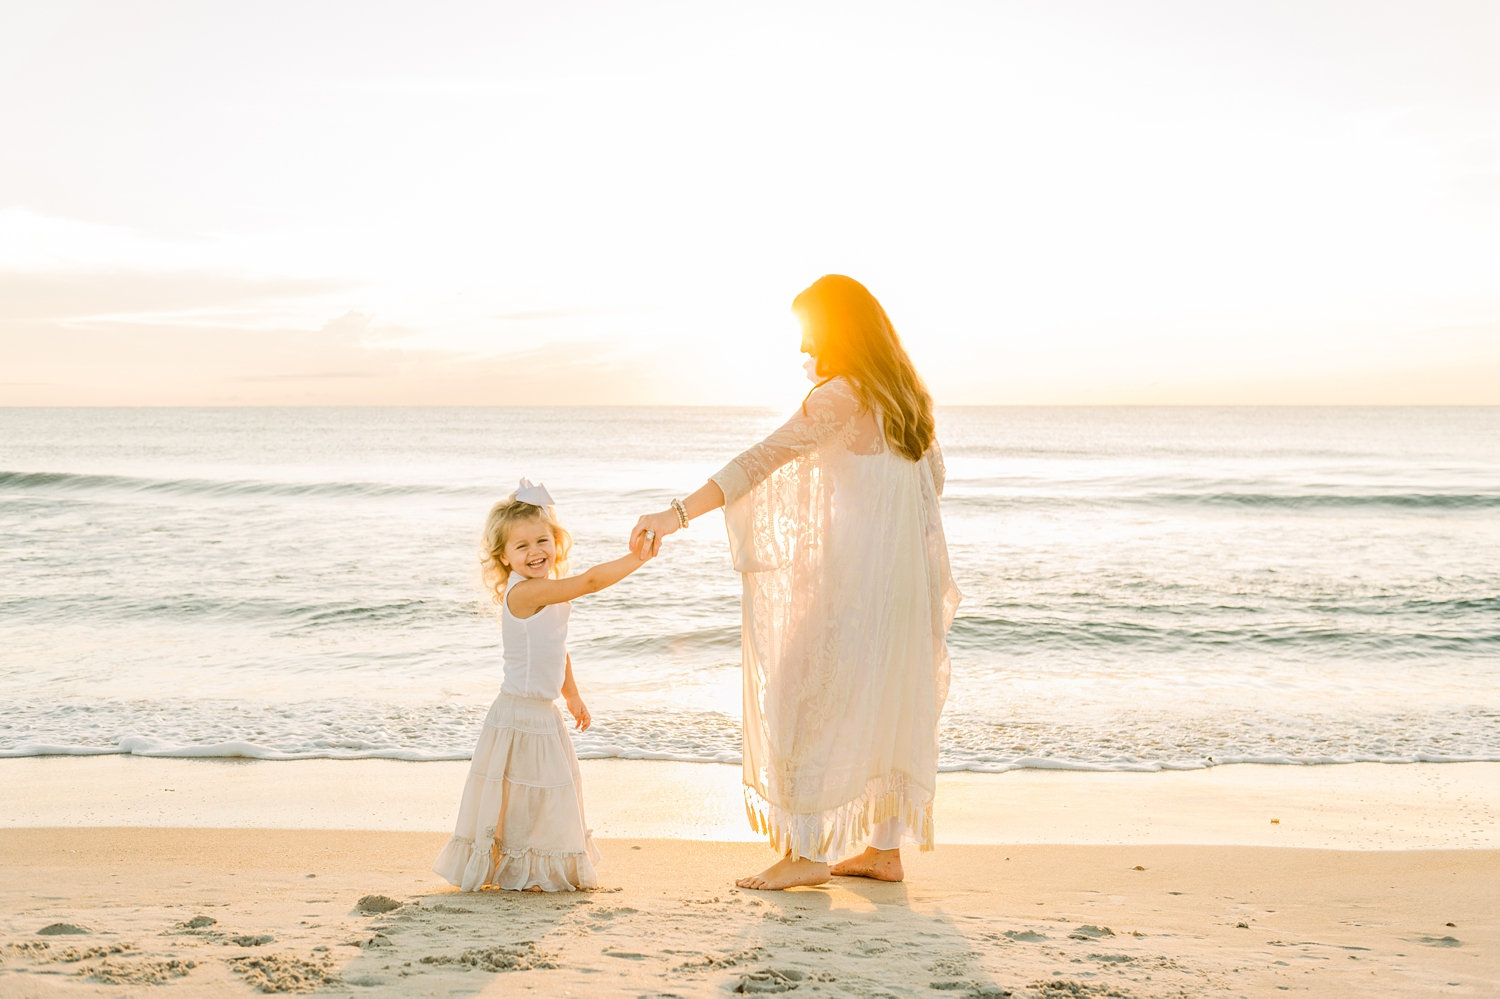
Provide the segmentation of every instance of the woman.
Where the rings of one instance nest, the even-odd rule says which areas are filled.
[[[803,326],[802,350],[812,356],[817,383],[795,415],[766,439],[742,453],[687,498],[639,519],[631,535],[631,550],[658,549],[664,537],[723,505],[734,566],[743,575],[744,779],[750,822],[783,857],[761,873],[737,880],[740,887],[770,890],[823,883],[834,873],[901,881],[900,844],[907,840],[932,849],[938,718],[949,686],[946,635],[960,597],[951,577],[939,508],[945,470],[934,435],[931,399],[880,304],[858,281],[828,274],[798,295],[792,305]],[[829,864],[861,841],[869,844],[862,854]]]

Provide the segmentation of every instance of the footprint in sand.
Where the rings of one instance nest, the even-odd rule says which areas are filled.
[[[600,907],[589,912],[587,916],[590,920],[601,921],[611,920],[619,916],[636,914],[639,910],[628,906],[620,907]]]
[[[46,954],[43,959],[49,962],[62,963],[74,963],[101,958],[112,958],[135,950],[134,944],[126,942],[112,945],[91,947],[83,950],[71,947]]]
[[[765,969],[739,975],[739,981],[731,991],[736,994],[779,993],[794,990],[807,979],[805,973],[795,969]]]
[[[387,896],[381,895],[367,895],[360,898],[356,905],[356,909],[359,913],[368,914],[380,914],[389,912],[401,907],[402,903]]]
[[[185,975],[198,965],[180,960],[147,960],[134,958],[135,944],[111,944],[84,948],[70,947],[54,950],[43,942],[38,941],[25,944],[6,944],[5,953],[11,956],[26,957],[41,965],[73,965],[67,972],[109,986],[160,986]],[[52,970],[42,974],[59,974]]]
[[[29,941],[20,943],[5,943],[4,952],[15,956],[43,958],[50,950],[50,944],[43,941]]]
[[[216,925],[218,921],[213,918],[205,915],[199,915],[188,920],[175,924],[175,928],[180,931],[188,931],[199,930]]]
[[[1017,942],[1042,942],[1049,939],[1046,935],[1030,930],[1025,931],[1006,931],[1002,934],[1004,937]]]
[[[521,941],[511,946],[498,945],[486,948],[471,948],[457,955],[428,955],[420,958],[418,963],[433,965],[457,965],[494,972],[522,971],[536,969],[553,969],[559,966],[550,957],[537,951],[534,943],[530,941]]]
[[[301,992],[312,991],[322,986],[340,984],[340,979],[328,957],[311,961],[289,954],[267,954],[263,955],[230,958],[226,963],[252,987],[262,992]]]
[[[1034,981],[1030,985],[1041,999],[1089,999],[1089,997],[1105,997],[1119,995],[1119,992],[1107,986],[1090,984],[1071,980],[1054,979]]]
[[[927,966],[927,971],[932,974],[952,978],[959,978],[968,972],[971,961],[980,955],[974,952],[970,951],[948,955],[938,959]]]
[[[65,935],[84,935],[92,933],[91,929],[78,924],[58,922],[48,925],[38,930],[37,934],[42,936]]]
[[[699,954],[694,958],[680,964],[673,970],[686,971],[729,968],[762,959],[767,955],[762,947],[752,947],[738,952],[723,954]],[[680,953],[697,953],[695,952],[676,952]]]
[[[260,934],[258,935],[241,935],[230,937],[229,942],[235,945],[243,947],[253,947],[266,945],[275,941],[274,935],[266,934]]]
[[[112,985],[160,985],[187,975],[198,964],[190,960],[158,960],[126,961],[106,958],[97,965],[81,969],[79,974],[93,980]]]

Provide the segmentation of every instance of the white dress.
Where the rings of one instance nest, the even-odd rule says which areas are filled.
[[[509,609],[509,591],[524,577],[513,576],[500,614],[505,654],[505,675],[501,690],[485,718],[471,762],[454,833],[432,867],[434,871],[465,892],[488,886],[510,889],[540,888],[545,891],[570,891],[598,886],[594,864],[600,859],[585,821],[579,768],[566,723],[556,704],[565,672],[568,603],[548,605],[527,619],[516,618]]]
[[[903,839],[933,848],[938,720],[950,681],[946,636],[961,597],[952,579],[938,505],[945,474],[937,443],[917,462],[891,451],[876,413],[865,411],[851,384],[839,377],[814,389],[802,408],[786,424],[711,476],[723,490],[732,557],[743,582],[742,627],[744,730],[743,777],[751,826],[768,835],[773,849],[814,860],[833,860],[869,839],[877,826],[898,827]]]

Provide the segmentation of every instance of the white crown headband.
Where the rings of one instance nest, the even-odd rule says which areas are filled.
[[[543,484],[533,484],[528,478],[521,478],[519,486],[515,492],[514,497],[518,501],[538,506],[547,507],[554,506],[555,502]]]

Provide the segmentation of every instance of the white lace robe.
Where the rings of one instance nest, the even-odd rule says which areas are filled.
[[[946,637],[960,598],[950,572],[939,507],[945,469],[936,443],[915,463],[889,449],[876,414],[864,410],[850,383],[839,377],[817,387],[791,420],[712,476],[726,495],[725,515],[735,567],[743,578],[744,780],[751,825],[768,835],[774,849],[813,859],[832,858],[865,841],[873,825],[895,817],[923,850],[932,848],[938,721],[950,681]]]

